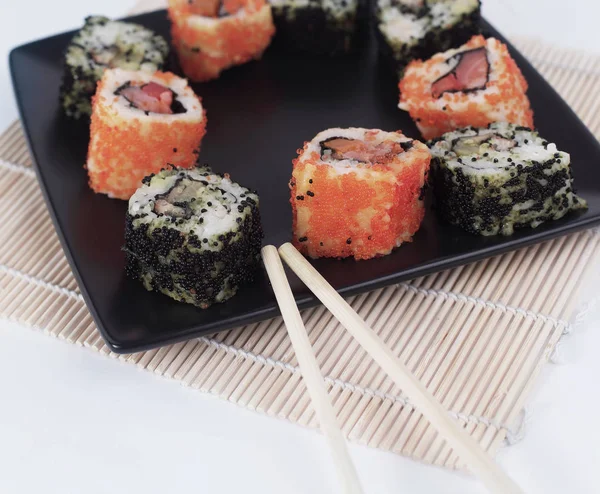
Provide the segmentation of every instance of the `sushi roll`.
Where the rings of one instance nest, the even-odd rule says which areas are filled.
[[[136,24],[116,21],[100,16],[90,16],[85,19],[85,25],[73,38],[66,49],[64,64],[64,74],[60,91],[61,104],[66,115],[76,119],[91,115],[91,99],[95,92],[97,83],[107,68],[120,68],[130,70],[141,70],[151,73],[164,68],[169,52],[168,44],[163,37],[144,27]]]
[[[432,155],[432,183],[436,201],[436,208],[441,217],[471,233],[483,235],[510,235],[517,229],[527,227],[534,228],[546,221],[558,219],[566,215],[569,211],[586,208],[586,202],[575,194],[569,154],[558,150],[555,144],[550,143],[528,128],[499,121],[484,128],[468,128],[450,132],[431,142],[430,147]]]
[[[464,44],[474,35],[479,34],[480,9],[481,5],[480,0],[377,0],[375,9],[376,31],[381,52],[390,61],[395,69],[400,72],[412,59],[428,59],[436,53]]]
[[[496,39],[474,36],[462,47],[437,54],[427,61],[414,61],[409,64],[399,85],[400,91],[400,99],[399,108],[408,111],[425,139],[432,139],[452,130],[469,126],[484,127],[492,122],[499,121],[508,122],[527,127],[533,127],[533,113],[526,93],[528,86],[526,81],[505,45]]]
[[[362,11],[360,0],[270,0],[277,34],[276,38],[278,45],[285,49],[297,51],[328,55],[335,55],[348,52],[356,45],[354,41]]]
[[[88,173],[90,186],[95,192],[106,194],[111,198],[128,199],[140,185],[143,178],[152,173],[156,173],[169,164],[182,168],[190,168],[195,166],[206,127],[206,116],[200,100],[188,85],[186,80],[169,73],[157,72],[152,74],[114,69],[105,70],[94,97],[90,131],[90,141],[86,166]]]
[[[268,46],[275,31],[270,7],[265,0],[225,0],[221,2],[210,2],[199,0],[169,0],[169,13],[173,45],[177,53],[181,67],[188,78],[198,82],[218,78],[222,71],[233,66],[243,64],[254,59],[259,59]]]
[[[213,174],[208,168],[195,168],[188,170],[169,169],[144,178],[142,185],[130,199],[126,217],[125,248],[128,274],[141,281],[147,290],[160,292],[176,300],[195,305],[204,309],[215,303],[223,302],[234,296],[241,285],[252,281],[259,266],[260,252],[263,235],[260,218],[258,196],[230,179],[228,175]]]
[[[293,244],[304,254],[314,258],[323,257],[367,259],[388,254],[404,242],[408,242],[419,228],[424,216],[424,189],[430,161],[430,154],[427,146],[398,132],[389,132],[359,128],[332,128],[322,132],[304,146],[294,164],[290,183],[293,218]]]

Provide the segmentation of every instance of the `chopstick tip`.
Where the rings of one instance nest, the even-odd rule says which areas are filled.
[[[291,249],[295,251],[297,251],[297,250],[293,245],[292,243],[288,242],[286,242],[279,247],[278,250],[281,253],[287,251],[285,250],[289,251]]]
[[[261,248],[261,253],[263,253],[263,254],[270,251],[276,250],[276,247],[273,245],[269,245],[271,244],[267,245],[266,245]]]

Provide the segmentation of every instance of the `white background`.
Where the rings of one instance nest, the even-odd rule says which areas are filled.
[[[0,320],[0,493],[156,493],[195,492],[218,493],[334,493],[338,488],[322,436],[280,420],[264,417],[94,353]],[[598,422],[600,359],[600,315],[596,315],[562,344],[567,364],[546,366],[530,404],[532,415],[524,441],[500,452],[498,462],[530,493],[575,493],[600,492],[596,478],[600,459],[600,429]],[[119,17],[133,5],[129,0],[43,0],[12,2],[2,0],[0,13],[0,111],[0,131],[17,117],[6,60],[10,48],[21,43],[80,26],[84,16],[94,12]],[[556,44],[600,53],[597,3],[584,0],[561,1],[555,0],[484,0],[484,15],[505,34],[530,35]],[[480,484],[469,478],[353,444],[350,448],[367,493],[484,493]]]

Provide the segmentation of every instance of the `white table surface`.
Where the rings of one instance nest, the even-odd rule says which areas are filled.
[[[195,492],[218,493],[330,493],[339,492],[323,436],[280,420],[267,418],[121,363],[5,321],[0,321],[0,493],[12,494],[31,493],[164,493]],[[532,415],[524,441],[501,451],[497,460],[528,493],[600,493],[597,471],[600,464],[600,430],[596,411],[600,403],[597,380],[600,375],[600,314],[596,314],[575,334],[564,340],[565,366],[547,365],[529,404]],[[600,38],[597,31],[598,3],[581,0],[566,3],[555,0],[484,0],[484,15],[504,33],[536,36],[554,44],[600,52]],[[132,4],[131,0],[37,0],[14,2],[2,1],[0,7],[0,52],[5,58],[11,48],[21,43],[79,26],[86,14],[123,15]],[[464,476],[354,444],[351,451],[367,493],[484,493],[480,483]],[[6,61],[0,63],[0,130],[17,117]]]

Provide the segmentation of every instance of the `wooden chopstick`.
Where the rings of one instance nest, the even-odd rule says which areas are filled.
[[[463,430],[449,415],[444,407],[392,352],[379,337],[353,309],[298,251],[292,244],[286,243],[279,248],[280,255],[292,270],[352,335],[359,343],[404,392],[415,407],[432,424],[467,465],[481,480],[490,492],[506,494],[523,492],[518,485],[499,467],[474,439]]]
[[[362,490],[357,473],[346,446],[346,443],[339,426],[325,387],[323,378],[321,374],[302,320],[296,304],[277,250],[273,245],[262,247],[262,258],[280,309],[306,385],[322,431],[328,441],[344,493],[351,494],[362,494]]]

